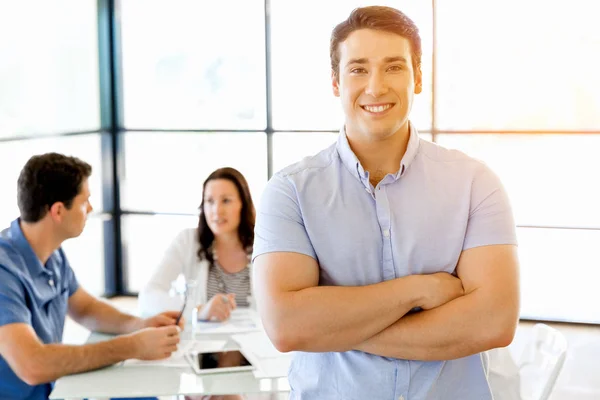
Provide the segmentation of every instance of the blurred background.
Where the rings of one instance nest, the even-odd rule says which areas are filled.
[[[330,30],[356,7],[375,2],[348,0],[169,0],[58,0],[53,2],[0,0],[0,220],[5,227],[18,215],[15,180],[29,156],[52,150],[79,157],[92,164],[91,191],[95,209],[82,236],[64,244],[81,284],[99,296],[135,295],[148,279],[167,245],[181,228],[196,226],[202,183],[210,171],[221,166],[234,166],[248,178],[256,203],[272,173],[333,143],[343,122],[341,108],[331,91],[329,57]],[[522,287],[522,319],[600,324],[600,249],[600,74],[600,33],[596,0],[471,0],[437,1],[395,0],[375,3],[393,6],[407,13],[419,26],[423,42],[424,92],[418,96],[411,116],[423,138],[460,150],[487,162],[501,177],[511,198],[518,226]]]

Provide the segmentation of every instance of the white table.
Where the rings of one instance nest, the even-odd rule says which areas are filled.
[[[287,378],[268,378],[256,379],[251,371],[231,373],[196,375],[190,367],[140,366],[124,366],[120,364],[94,371],[62,377],[56,383],[54,389],[50,395],[50,399],[73,399],[123,397],[143,397],[177,395],[274,393],[281,392],[288,392],[290,388]],[[219,340],[231,340],[228,335],[203,335],[202,339]],[[111,336],[93,333],[88,342],[104,341]]]

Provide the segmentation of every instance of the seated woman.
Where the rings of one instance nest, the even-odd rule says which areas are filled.
[[[254,238],[255,210],[247,182],[240,172],[232,168],[220,168],[211,173],[203,184],[203,192],[198,227],[183,230],[174,239],[150,280],[139,294],[139,305],[142,315],[153,314],[158,310],[180,306],[182,301],[169,295],[171,284],[182,273],[187,282],[194,280],[198,283],[195,302],[198,306],[199,319],[221,321],[228,319],[232,310],[237,306],[248,307],[251,293],[251,285],[250,260]]]

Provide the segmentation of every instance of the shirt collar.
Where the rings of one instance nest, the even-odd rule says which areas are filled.
[[[364,170],[358,159],[350,147],[345,131],[345,127],[342,127],[339,133],[336,147],[341,160],[343,164],[351,174],[361,181],[368,190],[370,188],[368,172]],[[409,125],[409,139],[406,151],[401,161],[400,168],[395,177],[395,181],[405,174],[407,169],[415,157],[418,152],[420,141],[418,131],[411,122]]]
[[[415,158],[418,152],[419,147],[420,143],[420,139],[418,131],[416,127],[411,123],[409,123],[409,139],[406,151],[401,161],[401,164],[399,172],[396,177],[396,179],[405,174],[409,166]]]
[[[19,252],[24,259],[26,268],[30,271],[32,277],[44,274],[50,273],[42,264],[24,235],[20,226],[20,217],[11,222],[10,232],[13,245]]]

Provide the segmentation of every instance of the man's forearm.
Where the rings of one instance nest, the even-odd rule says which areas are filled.
[[[415,360],[446,360],[460,358],[494,348],[508,345],[512,340],[518,319],[518,306],[511,304],[507,305],[492,301],[481,292],[476,291],[458,298],[437,308],[405,316],[384,330],[354,348],[358,350],[387,357]]]
[[[121,361],[134,357],[134,349],[129,337],[123,336],[111,340],[102,342],[77,346],[54,344],[43,345],[40,350],[35,352],[33,356],[34,360],[29,364],[33,369],[28,375],[30,384],[37,384],[54,381],[62,376],[92,370],[114,364]]]
[[[121,312],[109,303],[102,300],[96,299],[88,305],[81,314],[72,316],[76,321],[92,331],[113,334],[120,334],[129,333],[142,328],[142,320],[135,316]]]
[[[264,312],[269,318],[263,318],[267,331],[278,348],[284,351],[300,350],[317,352],[350,350],[355,346],[389,326],[419,304],[421,293],[418,276],[409,276],[402,278],[371,285],[359,287],[319,286],[280,294],[270,300]]]

